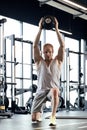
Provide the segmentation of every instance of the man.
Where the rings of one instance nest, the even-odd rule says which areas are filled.
[[[38,85],[37,92],[36,92],[32,106],[32,121],[40,121],[42,110],[42,106],[44,102],[45,102],[48,95],[52,96],[51,97],[52,105],[52,113],[50,119],[50,125],[56,125],[56,112],[59,102],[59,84],[61,68],[61,66],[63,62],[65,49],[65,45],[58,28],[58,22],[56,18],[54,18],[55,22],[55,29],[60,46],[59,47],[58,52],[55,58],[53,58],[53,54],[54,50],[52,45],[50,43],[46,43],[43,47],[43,50],[44,58],[41,56],[40,51],[38,45],[40,38],[42,30],[42,27],[43,19],[42,17],[39,23],[39,30],[35,39],[34,44],[34,59],[37,67],[38,79]]]

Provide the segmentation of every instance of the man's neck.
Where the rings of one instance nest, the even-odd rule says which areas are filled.
[[[52,60],[53,59],[48,60],[48,59],[43,60],[45,61],[48,66],[51,62]]]

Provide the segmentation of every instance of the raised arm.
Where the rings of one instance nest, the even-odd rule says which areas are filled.
[[[38,45],[39,43],[42,30],[42,23],[43,19],[42,17],[39,23],[39,30],[36,36],[34,43],[34,58],[35,62],[39,63],[39,62],[42,58],[40,52],[39,46]]]
[[[58,53],[56,57],[58,59],[59,63],[63,62],[65,50],[65,44],[63,39],[59,31],[58,26],[58,22],[56,18],[55,19],[55,29],[57,36],[60,46],[59,45]]]

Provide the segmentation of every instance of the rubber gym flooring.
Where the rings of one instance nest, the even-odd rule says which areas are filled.
[[[42,122],[40,123],[32,123],[31,120],[31,115],[29,114],[12,114],[14,115],[10,118],[4,117],[6,116],[0,116],[0,130],[55,130],[53,129],[58,130],[87,130],[87,111],[60,111],[56,113],[56,119],[57,117],[56,121],[57,123],[56,127],[53,127],[49,126],[49,120],[50,112],[43,113],[42,120]]]

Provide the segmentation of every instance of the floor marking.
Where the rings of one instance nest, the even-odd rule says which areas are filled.
[[[74,125],[83,124],[87,123],[87,122],[80,122],[76,123],[72,123],[70,124],[58,125],[61,126],[67,126],[68,125],[69,126]]]
[[[87,126],[80,126],[82,127],[78,127],[78,129],[87,128]]]
[[[52,126],[42,127],[44,126],[40,127],[34,128],[35,130],[42,129],[48,129],[53,128],[57,128],[65,126],[69,126],[74,125],[83,124],[87,123],[87,122],[79,122],[77,123],[65,124],[60,125],[56,126],[58,125],[54,126]],[[86,127],[87,127],[87,126],[86,125]],[[80,127],[79,126],[79,128],[80,128]]]

